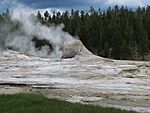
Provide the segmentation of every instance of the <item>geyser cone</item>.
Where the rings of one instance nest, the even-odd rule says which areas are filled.
[[[80,40],[73,40],[71,41],[65,42],[63,46],[62,51],[63,55],[62,53],[62,58],[72,58],[76,56],[77,55],[91,55],[92,53],[85,48],[85,47]]]
[[[63,31],[64,25],[62,24],[56,26],[54,25],[49,27],[41,24],[36,17],[36,16],[28,12],[32,12],[33,9],[25,7],[21,5],[17,5],[17,7],[11,9],[10,17],[9,18],[4,26],[3,31],[6,33],[0,33],[3,34],[3,39],[2,39],[4,43],[2,48],[7,48],[15,50],[25,54],[42,57],[47,57],[62,58],[66,58],[73,57],[78,54],[79,54],[83,47],[82,43],[78,40],[74,39],[69,33]]]

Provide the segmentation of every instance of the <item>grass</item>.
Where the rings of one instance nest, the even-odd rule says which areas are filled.
[[[79,104],[75,104],[67,102],[54,99],[48,99],[48,98],[41,95],[33,94],[15,94],[11,95],[0,95],[0,113],[135,113],[137,112],[121,110],[113,108],[104,108],[96,106],[88,105]]]

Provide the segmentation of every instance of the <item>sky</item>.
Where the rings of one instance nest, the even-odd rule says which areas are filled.
[[[143,6],[141,7],[145,6],[150,5],[150,0],[0,0],[0,12],[4,11],[7,8],[11,7],[11,4],[15,2],[15,3],[19,3],[23,4],[32,8],[39,9],[45,9],[49,8],[69,10],[74,9],[80,9],[78,10],[82,9],[87,10],[92,6],[96,8],[106,9],[110,6],[118,5],[120,6],[125,5],[123,6],[128,6],[130,8],[136,8],[138,6]]]

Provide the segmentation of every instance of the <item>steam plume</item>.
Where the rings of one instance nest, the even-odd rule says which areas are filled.
[[[19,22],[21,25],[19,28],[19,29],[12,31],[12,29],[14,25],[12,25],[8,23],[4,25],[2,25],[0,32],[0,39],[1,49],[6,48],[12,48],[23,53],[36,56],[45,57],[62,57],[62,53],[61,49],[62,49],[64,43],[75,39],[72,36],[66,32],[63,31],[64,25],[62,24],[58,26],[54,26],[48,27],[41,24],[36,17],[30,14],[32,13],[29,13],[34,11],[35,10],[28,7],[28,8],[24,6],[19,4],[12,8],[11,7],[10,14],[10,18],[14,23],[15,25],[15,22]],[[32,41],[34,36],[40,40],[47,40],[52,46],[53,50],[49,50],[51,49],[47,46],[49,45],[42,46],[42,48],[41,49],[37,49],[35,46],[35,43]]]

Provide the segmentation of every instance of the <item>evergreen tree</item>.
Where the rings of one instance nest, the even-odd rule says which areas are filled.
[[[45,22],[48,18],[49,16],[49,14],[47,10],[44,14],[45,18]]]
[[[119,31],[115,31],[112,36],[112,58],[119,59],[121,59],[122,53],[123,52],[122,49],[123,44],[122,35],[120,31],[118,30]]]

